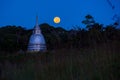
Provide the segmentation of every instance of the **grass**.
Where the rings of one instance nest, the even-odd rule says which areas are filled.
[[[0,57],[1,61],[1,80],[119,80],[120,72],[120,62],[119,64],[120,58],[119,60],[120,55],[120,51],[119,47],[120,47],[118,43],[114,43],[116,44],[108,44],[85,49],[62,49],[57,50],[49,51],[45,53],[37,53],[33,54],[29,53],[23,54],[19,54],[6,56],[2,56]]]

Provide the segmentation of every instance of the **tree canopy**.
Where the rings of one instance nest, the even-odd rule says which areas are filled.
[[[76,29],[66,30],[64,28],[60,27],[56,27],[56,28],[46,23],[41,24],[39,25],[45,38],[47,46],[48,49],[52,49],[67,48],[81,48],[88,47],[96,45],[98,45],[106,43],[110,43],[116,41],[120,41],[120,29],[119,29],[115,27],[119,24],[114,23],[110,25],[104,26],[102,25],[104,24],[97,23],[91,15],[86,15],[85,18],[86,19],[81,22],[86,25],[86,28],[84,29],[80,28],[80,27]],[[10,26],[10,25],[8,26],[0,27],[0,37],[1,35],[0,42],[0,51],[4,51],[13,52],[18,51],[22,49],[22,50],[26,50],[28,45],[29,38],[32,33],[32,29],[28,30],[20,26]]]

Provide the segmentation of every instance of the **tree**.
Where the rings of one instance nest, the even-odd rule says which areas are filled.
[[[16,51],[23,47],[22,45],[25,43],[23,43],[24,41],[20,39],[25,35],[26,35],[25,32],[26,32],[25,28],[20,27],[22,26],[15,27],[17,26],[4,26],[6,27],[1,27],[0,30],[0,34],[1,38],[0,41],[1,46],[0,44],[1,50],[13,52],[14,51]]]
[[[93,17],[92,16],[88,14],[88,15],[85,16],[85,20],[82,21],[82,23],[86,25],[86,27],[88,30],[92,28],[92,26],[95,22]]]

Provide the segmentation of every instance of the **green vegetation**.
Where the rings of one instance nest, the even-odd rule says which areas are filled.
[[[86,25],[86,27],[85,29],[81,28],[78,26],[74,26],[73,29],[69,30],[66,30],[61,27],[58,27],[56,28],[45,23],[40,25],[39,25],[45,38],[47,44],[47,48],[51,50],[52,49],[72,48],[76,48],[91,47],[96,45],[96,46],[100,44],[109,43],[116,41],[120,41],[120,31],[118,23],[116,23],[116,22],[110,25],[105,26],[102,24],[95,22],[94,18],[90,15],[85,16],[85,20],[82,21],[82,23]],[[32,29],[30,30],[25,30],[27,29],[20,27],[22,26],[5,26],[0,28],[0,37],[1,35],[0,42],[0,51],[5,52],[5,53],[8,52],[8,53],[11,52],[13,53],[18,51],[21,50],[26,51],[30,35],[32,34]]]
[[[92,48],[84,49],[81,48],[80,50],[76,49],[67,50],[65,49],[50,51],[43,53],[33,53],[19,54],[6,56],[2,56],[0,57],[2,74],[1,76],[1,80],[118,80],[120,75],[120,63],[119,65],[120,57],[120,48],[115,46],[118,45],[120,46],[120,44],[116,43],[112,43],[110,44],[106,44],[96,47]]]
[[[106,26],[103,25],[95,22],[93,17],[90,15],[85,16],[85,20],[81,22],[86,25],[86,29],[81,29],[81,28],[77,26],[70,30],[66,30],[60,27],[55,28],[45,23],[40,25],[41,28],[46,40],[48,51],[43,53],[37,52],[39,53],[27,53],[26,51],[28,43],[29,38],[32,33],[32,30],[26,30],[26,29],[19,26],[18,27],[14,26],[9,26],[1,27],[0,30],[0,37],[1,35],[0,42],[0,80],[119,80],[120,72],[120,62],[119,64],[120,58],[120,30],[118,27],[118,23],[114,23],[110,25]]]

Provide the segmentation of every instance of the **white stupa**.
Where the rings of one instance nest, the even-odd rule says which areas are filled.
[[[41,32],[40,28],[38,24],[38,17],[36,17],[36,26],[35,26],[32,34],[29,40],[28,48],[28,52],[38,52],[41,51],[39,52],[43,51],[42,52],[46,51],[46,45],[44,37]]]

